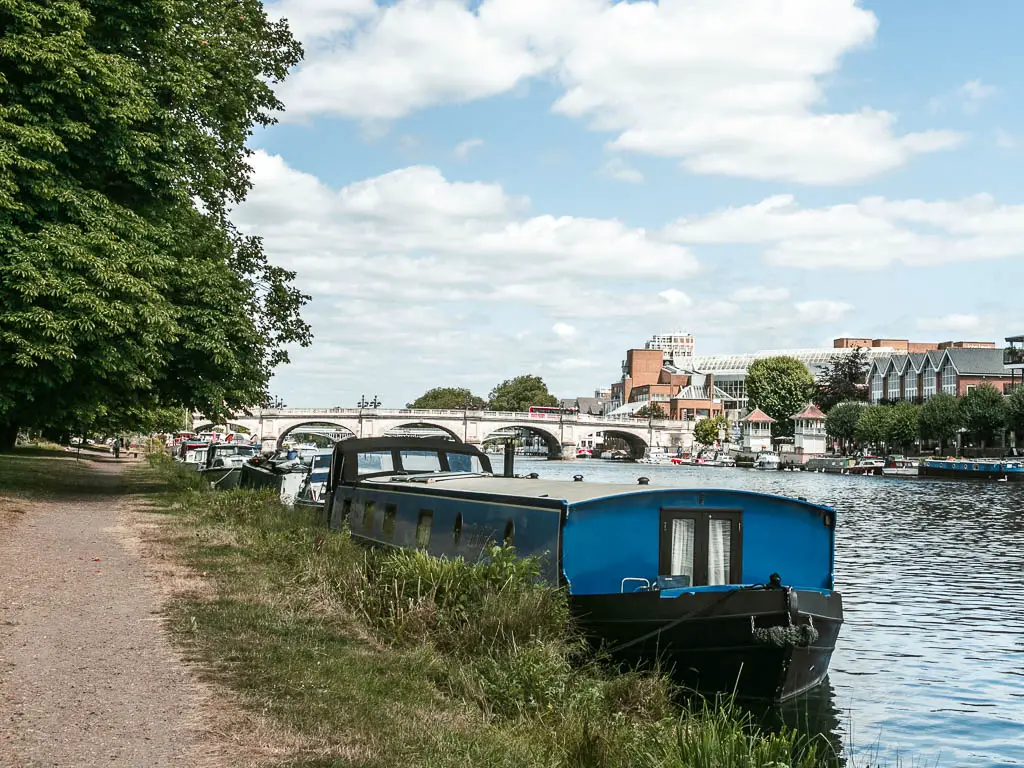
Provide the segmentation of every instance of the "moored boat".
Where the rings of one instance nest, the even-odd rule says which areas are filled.
[[[753,469],[764,470],[779,470],[781,463],[781,458],[777,453],[770,451],[762,451],[757,456],[753,465]]]
[[[882,459],[875,457],[864,457],[852,466],[847,468],[846,473],[856,475],[881,475],[886,462]]]
[[[941,459],[929,458],[921,462],[919,472],[922,477],[930,477],[1024,482],[1024,460],[977,460],[950,458]]]
[[[435,439],[374,438],[345,440],[335,446],[328,485],[328,516],[331,528],[348,527],[353,537],[369,544],[423,549],[436,556],[476,558],[490,542],[513,544],[520,555],[539,557],[545,580],[566,587],[573,614],[588,638],[628,665],[661,661],[683,685],[705,692],[735,691],[738,697],[781,701],[813,688],[824,679],[842,621],[842,599],[833,586],[835,510],[805,501],[743,491],[591,483],[492,476],[488,457],[471,445]]]
[[[257,447],[249,444],[229,443],[211,443],[208,448],[205,462],[198,470],[202,477],[210,483],[212,487],[222,490],[228,490],[239,487],[243,464],[257,453]]]
[[[881,471],[883,476],[892,477],[917,477],[919,474],[919,465],[916,460],[908,459],[902,456],[893,456],[887,458]]]

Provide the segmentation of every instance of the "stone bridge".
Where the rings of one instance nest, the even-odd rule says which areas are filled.
[[[629,445],[632,456],[639,459],[648,448],[674,449],[678,446],[691,447],[694,421],[650,420],[624,417],[473,410],[353,409],[336,408],[328,409],[284,408],[256,410],[249,415],[228,419],[228,426],[241,427],[258,436],[265,448],[280,446],[286,436],[302,427],[325,426],[336,429],[337,437],[379,437],[409,429],[426,427],[444,431],[456,440],[479,445],[489,438],[496,438],[518,429],[539,436],[547,445],[549,458],[574,458],[580,440],[597,435],[623,439]],[[199,431],[212,426],[198,415],[194,421]]]

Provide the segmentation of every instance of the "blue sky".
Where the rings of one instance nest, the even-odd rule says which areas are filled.
[[[1024,170],[1024,128],[1014,32],[1024,20],[1024,6],[1004,2],[801,0],[673,0],[615,3],[608,0],[397,0],[378,6],[371,0],[281,0],[267,5],[271,15],[288,18],[308,55],[278,91],[287,108],[279,124],[253,136],[254,190],[233,216],[244,230],[263,236],[271,259],[298,272],[298,284],[314,298],[307,311],[317,339],[277,373],[271,388],[292,406],[352,406],[361,394],[379,394],[386,406],[400,406],[432,386],[468,386],[483,396],[502,378],[537,372],[559,396],[585,395],[615,379],[623,352],[655,333],[685,329],[695,334],[698,354],[826,345],[835,335],[997,340],[1024,328],[1016,294],[1024,251],[1024,202],[1015,185]]]

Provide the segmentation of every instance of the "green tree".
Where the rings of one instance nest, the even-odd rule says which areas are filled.
[[[793,435],[794,425],[791,417],[805,407],[812,394],[814,381],[806,366],[796,358],[785,356],[776,356],[755,360],[749,367],[746,382],[746,389],[749,407],[760,409],[776,420],[772,430],[775,436]]]
[[[272,88],[302,56],[284,22],[269,22],[258,0],[50,0],[4,0],[0,5],[0,370],[0,450],[20,426],[82,432],[92,423],[118,421],[123,431],[141,427],[146,415],[159,408],[198,407],[210,417],[261,402],[274,367],[287,360],[286,344],[309,344],[309,329],[298,313],[306,298],[291,285],[294,274],[268,264],[259,240],[239,233],[225,219],[228,208],[242,199],[250,185],[246,143],[254,124],[268,125],[282,106]]]
[[[960,410],[963,427],[984,447],[986,442],[990,442],[1005,429],[1007,417],[1005,398],[999,390],[988,384],[983,384],[968,392],[960,401]]]
[[[920,407],[913,403],[905,402],[900,402],[888,407],[889,413],[889,420],[886,430],[885,440],[891,451],[899,448],[905,451],[913,445],[919,433],[919,415]]]
[[[549,393],[546,385],[540,377],[532,375],[522,375],[502,382],[489,393],[488,408],[495,411],[507,411],[520,412],[527,411],[530,406],[558,406],[559,400]]]
[[[954,440],[962,424],[962,414],[957,397],[947,393],[936,393],[922,405],[919,414],[919,431],[922,438],[939,442],[941,451],[945,452],[948,442]]]
[[[839,443],[841,454],[846,454],[852,441],[856,438],[856,427],[862,412],[866,406],[860,402],[843,402],[835,405],[830,409],[826,417],[825,426],[826,434],[831,438]]]
[[[437,387],[428,391],[406,406],[412,409],[462,409],[467,407],[477,409],[486,407],[486,402],[483,398],[473,395],[469,389],[449,387]]]
[[[1006,399],[1005,403],[1007,427],[1017,435],[1024,429],[1024,386],[1017,386]]]
[[[870,405],[862,408],[855,430],[856,437],[864,446],[872,446],[879,449],[886,440],[889,432],[892,415],[892,409],[886,406],[878,405]]]
[[[865,376],[870,363],[866,349],[858,347],[849,355],[834,355],[830,364],[824,367],[819,378],[813,400],[820,409],[827,413],[839,403],[854,401],[866,401],[869,395],[865,386]]]
[[[707,446],[714,444],[718,440],[719,428],[721,427],[727,430],[729,426],[728,421],[723,415],[716,415],[718,416],[705,418],[697,422],[694,428],[694,438],[699,444]]]
[[[638,418],[649,418],[647,417],[663,419],[667,417],[667,415],[662,406],[658,403],[652,403],[642,407],[635,412],[634,416]]]

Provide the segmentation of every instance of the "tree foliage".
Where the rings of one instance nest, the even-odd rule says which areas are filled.
[[[831,438],[839,442],[841,452],[845,455],[850,444],[856,437],[856,427],[862,412],[866,406],[860,402],[843,402],[834,405],[829,411],[826,417],[825,426],[826,434]]]
[[[729,426],[728,421],[723,415],[716,415],[718,416],[705,418],[697,422],[694,428],[694,440],[702,445],[708,446],[714,444],[718,439],[720,427],[727,430]]]
[[[892,418],[892,410],[889,406],[877,405],[870,405],[862,408],[855,429],[855,433],[858,441],[867,446],[874,446],[879,449],[887,439]]]
[[[819,378],[813,400],[820,409],[827,413],[839,403],[854,401],[866,401],[869,395],[865,386],[866,373],[870,364],[866,348],[857,347],[853,352],[847,355],[834,355],[830,364],[824,367]]]
[[[1001,392],[992,385],[984,384],[973,389],[960,400],[960,411],[963,427],[977,440],[984,444],[992,439],[1005,428],[1007,414],[1005,400]]]
[[[773,432],[775,436],[793,435],[794,423],[791,417],[805,407],[813,392],[814,380],[806,366],[796,358],[785,356],[776,356],[755,360],[749,367],[746,382],[748,401],[751,408],[759,408],[774,419]]]
[[[1024,386],[1017,386],[1005,400],[1005,407],[1007,427],[1016,432],[1024,429]]]
[[[888,407],[889,419],[886,429],[885,440],[890,449],[894,450],[898,448],[906,450],[915,443],[919,433],[919,415],[920,407],[914,403],[900,402]]]
[[[527,411],[530,406],[556,406],[560,403],[557,398],[550,394],[542,378],[532,375],[522,375],[502,382],[489,393],[488,408],[491,410],[520,412]]]
[[[473,395],[468,388],[438,387],[429,390],[418,398],[406,406],[412,409],[448,409],[452,410],[468,408],[479,409],[486,407],[486,402],[483,398]]]
[[[271,89],[302,56],[284,22],[269,22],[258,0],[50,0],[6,0],[0,4],[0,369],[0,440],[18,426],[80,428],[103,421],[120,421],[124,429],[141,427],[145,415],[163,408],[196,407],[214,419],[225,411],[260,403],[274,367],[287,360],[286,344],[309,344],[309,330],[298,314],[306,298],[291,285],[293,274],[268,263],[259,240],[237,232],[225,218],[229,207],[242,199],[249,187],[246,141],[254,124],[268,125],[282,106]]]
[[[922,438],[939,441],[941,446],[945,449],[947,442],[954,439],[962,424],[962,414],[959,403],[956,397],[950,394],[940,392],[929,398],[921,407],[919,414],[919,432]]]
[[[668,417],[663,407],[658,403],[650,403],[638,409],[633,415],[638,418],[657,418],[662,419]]]

